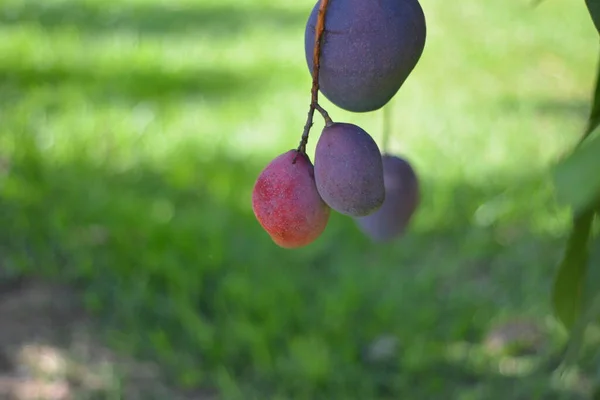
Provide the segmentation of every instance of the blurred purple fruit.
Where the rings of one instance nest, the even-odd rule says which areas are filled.
[[[377,242],[389,241],[403,234],[410,222],[420,202],[420,190],[417,176],[410,163],[403,158],[385,153],[382,157],[385,192],[385,199],[381,207],[370,215],[354,218],[360,230],[373,240]]]

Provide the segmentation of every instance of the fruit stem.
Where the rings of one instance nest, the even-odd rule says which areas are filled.
[[[306,122],[298,149],[298,153],[305,153],[310,131],[313,124],[313,119],[315,110],[319,111],[319,112],[324,119],[327,126],[333,123],[326,110],[318,104],[319,78],[320,58],[322,38],[325,30],[325,17],[329,1],[330,0],[320,0],[320,4],[318,12],[317,22],[315,28],[315,40],[313,54],[312,83],[311,92],[311,101]],[[295,164],[296,156],[293,161]]]
[[[321,106],[317,103],[315,103],[315,108],[321,115],[324,119],[327,126],[333,124],[333,120],[330,117],[327,111]]]

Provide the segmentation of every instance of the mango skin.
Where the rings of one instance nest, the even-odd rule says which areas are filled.
[[[379,109],[389,102],[398,91],[416,66],[424,50],[427,35],[425,15],[421,6],[417,0],[331,0],[328,5],[325,21],[325,30],[321,47],[319,83],[321,93],[330,101],[338,107],[351,112],[369,112]],[[312,74],[315,31],[319,5],[318,0],[307,21],[305,29],[305,56],[310,73]]]
[[[420,185],[415,171],[407,160],[399,156],[384,154],[382,158],[383,162],[386,197],[381,207],[373,213],[367,216],[355,218],[356,223],[361,231],[375,242],[386,242],[403,235],[420,203]]]
[[[359,126],[347,123],[333,123],[323,129],[316,146],[315,153],[315,179],[317,190],[325,202],[333,209],[342,214],[352,216],[362,216],[370,214],[379,208],[384,201],[385,195],[382,160],[380,151],[376,143],[370,135]]]
[[[255,216],[262,227],[269,235],[275,244],[283,248],[291,249],[305,246],[315,241],[325,230],[330,214],[330,208],[321,198],[316,188],[314,176],[314,167],[306,154],[299,154],[293,149],[274,158],[260,173],[255,183],[252,194],[252,205]],[[296,163],[293,161],[297,154]]]

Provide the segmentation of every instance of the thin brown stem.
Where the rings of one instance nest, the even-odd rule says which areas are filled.
[[[324,30],[325,32],[325,17],[329,1],[330,0],[320,0],[320,4],[318,12],[317,22],[315,28],[315,41],[313,53],[312,83],[311,92],[311,101],[306,122],[298,149],[298,153],[305,153],[311,127],[312,127],[315,110],[319,111],[328,126],[333,123],[326,110],[321,107],[318,103],[319,79],[320,58],[321,52],[321,46]]]
[[[325,121],[326,126],[333,124],[333,120],[330,117],[327,111],[321,106],[317,103],[315,105],[315,109],[319,112]]]

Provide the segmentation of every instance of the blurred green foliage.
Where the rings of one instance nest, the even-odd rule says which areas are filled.
[[[571,365],[576,362],[582,344],[585,340],[588,326],[600,318],[600,296],[597,284],[598,260],[589,254],[595,252],[595,239],[594,222],[599,212],[600,198],[600,183],[595,175],[600,168],[600,138],[596,129],[600,123],[600,65],[598,65],[587,125],[580,140],[569,154],[554,167],[553,175],[558,199],[571,208],[573,216],[573,225],[567,241],[566,248],[558,269],[552,291],[552,298],[555,315],[570,333],[565,359],[562,365]],[[600,0],[587,0],[586,5],[597,29],[600,16]],[[600,393],[600,386],[595,393]]]
[[[392,150],[409,157],[423,180],[424,201],[408,235],[390,245],[372,245],[347,218],[334,214],[324,236],[308,248],[292,251],[277,248],[260,228],[250,209],[250,192],[256,176],[269,159],[297,145],[309,102],[310,79],[302,51],[304,23],[312,4],[279,0],[249,1],[65,0],[40,1],[6,0],[0,3],[0,196],[0,266],[13,274],[33,274],[68,282],[81,289],[84,301],[115,348],[126,353],[158,360],[172,381],[185,388],[213,387],[226,399],[438,399],[524,399],[581,398],[588,369],[562,380],[538,369],[565,339],[550,317],[549,290],[568,226],[569,213],[555,204],[547,166],[576,141],[585,119],[594,63],[595,29],[584,8],[554,0],[526,13],[522,2],[423,0],[430,31],[423,59],[394,102]],[[518,349],[494,351],[487,341],[489,332],[518,318],[540,325],[545,341],[532,355]],[[360,124],[378,138],[380,114],[351,115],[323,102],[333,118]]]

